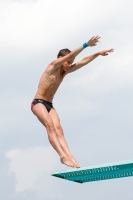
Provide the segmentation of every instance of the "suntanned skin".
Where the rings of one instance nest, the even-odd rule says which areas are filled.
[[[82,67],[90,62],[100,55],[105,56],[109,54],[107,53],[113,52],[114,49],[112,49],[100,51],[92,55],[86,57],[80,61],[74,64],[73,63],[75,58],[84,48],[82,45],[67,55],[62,57],[61,56],[57,59],[51,62],[47,67],[40,79],[38,89],[34,98],[37,99],[43,99],[47,101],[52,102],[52,101],[57,90],[62,81],[67,74],[72,72]],[[60,157],[61,162],[66,165],[73,167],[79,168],[80,166],[79,165],[71,153],[68,146],[64,136],[63,129],[62,129],[58,115],[55,109],[52,108],[48,114],[48,112],[43,104],[39,103],[34,106],[32,110],[39,120],[45,127],[47,131],[49,140],[54,149],[56,150]],[[93,37],[87,42],[88,46],[95,46],[99,40],[100,36],[95,36],[97,37]]]

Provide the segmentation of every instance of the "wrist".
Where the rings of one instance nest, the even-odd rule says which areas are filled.
[[[89,46],[87,43],[85,43],[81,46],[83,46],[83,48],[85,48]]]

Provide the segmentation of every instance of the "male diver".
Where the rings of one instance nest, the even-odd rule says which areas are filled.
[[[47,67],[43,73],[39,82],[38,89],[33,100],[31,105],[31,109],[32,111],[39,120],[45,127],[47,131],[48,137],[49,140],[54,149],[56,150],[60,157],[61,162],[66,165],[72,167],[79,168],[80,166],[79,165],[71,153],[68,146],[64,136],[63,130],[60,123],[60,120],[55,108],[53,106],[52,102],[55,94],[58,88],[66,75],[77,70],[86,65],[99,56],[105,56],[109,54],[107,53],[113,52],[114,49],[104,50],[95,53],[84,58],[80,61],[74,64],[73,63],[76,56],[87,47],[89,47],[96,46],[99,41],[100,37],[98,36],[94,36],[84,44],[72,51],[68,49],[64,49],[60,50],[57,56],[57,59],[53,60]]]

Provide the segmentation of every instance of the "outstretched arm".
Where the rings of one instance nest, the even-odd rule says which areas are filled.
[[[107,56],[108,54],[109,53],[114,51],[114,49],[108,49],[110,50],[106,50],[100,51],[96,53],[91,55],[84,58],[80,61],[71,66],[69,71],[66,73],[70,73],[74,71],[75,71],[84,66],[96,58],[100,55],[103,56]]]
[[[60,67],[63,63],[64,62],[74,59],[85,47],[83,45],[79,47],[74,50],[67,55],[63,57],[59,58],[51,63],[51,64],[55,66],[55,68],[56,68]],[[95,46],[97,45],[97,42],[99,42],[99,38],[101,37],[97,36],[95,37],[94,35],[87,43],[86,41],[87,46],[92,46],[90,47]]]

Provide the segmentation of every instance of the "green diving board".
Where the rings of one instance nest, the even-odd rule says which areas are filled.
[[[55,172],[50,175],[67,180],[76,182],[81,183],[96,181],[111,179],[128,177],[133,176],[133,160],[131,160],[129,161],[114,163],[106,164],[102,165],[98,165],[89,167],[79,168],[78,169],[76,168],[70,170],[58,172]]]

